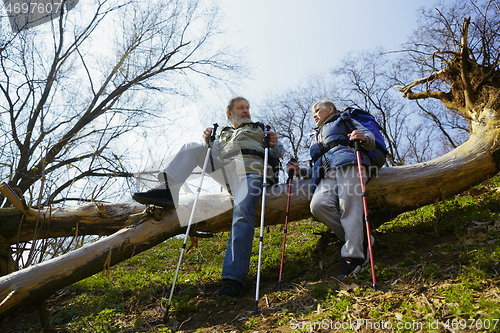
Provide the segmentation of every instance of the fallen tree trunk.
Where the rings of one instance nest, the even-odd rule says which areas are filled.
[[[27,216],[12,208],[0,209],[1,230],[0,233],[5,240],[11,244],[22,242],[30,241],[34,239],[64,237],[68,237],[78,235],[109,235],[127,226],[129,216],[143,211],[145,207],[142,205],[134,203],[103,203],[101,204],[91,203],[72,207],[56,207],[52,208],[46,207],[40,210],[32,210],[35,214]]]
[[[489,120],[485,126],[480,126],[474,134],[465,143],[449,153],[431,161],[406,166],[382,168],[376,178],[371,179],[366,188],[367,200],[369,204],[371,222],[375,228],[399,214],[433,202],[437,199],[453,195],[481,182],[488,177],[497,173],[500,159],[496,139],[499,133],[498,119],[485,115]],[[10,216],[8,220],[2,219],[0,233],[5,242],[12,244],[21,241],[50,237],[61,237],[79,235],[109,235],[129,224],[128,216],[143,211],[145,206],[133,203],[98,204],[90,203],[74,207],[52,208],[48,207],[38,210],[23,208],[21,201],[17,199],[16,207],[19,212],[9,211]],[[205,214],[208,223],[197,226],[200,230],[210,232],[228,231],[232,215],[229,200],[222,210],[220,203],[206,198],[207,202],[205,208],[197,208],[208,210]],[[283,212],[286,205],[287,189],[285,183],[269,188],[267,192],[269,197],[266,201],[266,222],[274,224],[283,222]],[[299,219],[311,216],[309,210],[310,189],[308,180],[294,181],[291,193],[291,214],[296,214]],[[181,224],[186,223],[190,213],[181,213]],[[256,209],[256,217],[260,215],[260,209]],[[24,222],[21,219],[23,210],[25,214]]]
[[[4,242],[12,244],[44,238],[66,237],[80,235],[109,235],[127,226],[129,216],[144,210],[144,206],[136,203],[87,203],[82,205],[70,207],[44,207],[40,209],[29,208],[22,199],[17,196],[4,182],[0,187],[0,192],[16,207],[0,209],[0,234]]]
[[[142,213],[131,216],[127,223],[130,227],[122,229],[110,236],[59,257],[0,278],[0,316],[20,306],[37,302],[51,295],[57,290],[108,268],[113,265],[148,249],[173,236],[184,233],[193,202],[192,196],[183,200],[176,211],[163,211],[160,220],[150,217],[141,219]],[[371,209],[370,215],[374,227],[402,212],[407,211],[432,202],[444,196],[450,196],[466,189],[497,173],[498,147],[496,139],[499,134],[497,123],[490,120],[487,125],[477,130],[465,144],[455,150],[435,160],[415,165],[382,169],[378,177],[370,181],[367,187],[367,196]],[[192,230],[211,232],[229,231],[231,223],[232,215],[230,198],[227,193],[200,195]],[[267,192],[265,220],[266,225],[284,223],[287,193],[285,184],[271,187]],[[309,209],[309,180],[302,180],[293,182],[291,193],[291,206],[289,219],[293,221],[311,216]],[[67,215],[70,208],[51,211],[50,221],[67,218],[77,224],[104,219],[97,209],[90,210],[85,206],[79,215],[78,208],[71,208],[71,215]],[[135,205],[119,204],[120,210],[125,214],[134,210]],[[260,207],[255,214],[260,215]]]
[[[494,110],[484,109],[477,123],[481,125],[474,126],[474,131],[466,142],[452,151],[436,159],[422,163],[394,168],[381,168],[379,177],[369,182],[366,189],[368,201],[372,212],[370,216],[376,226],[380,226],[384,222],[389,220],[401,213],[412,210],[440,199],[445,199],[466,190],[496,174],[500,169],[500,144],[498,140],[500,133],[500,121],[498,113]]]

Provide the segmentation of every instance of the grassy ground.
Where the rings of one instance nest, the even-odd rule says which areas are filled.
[[[220,275],[228,234],[219,234],[212,238],[199,240],[199,247],[185,254],[172,303],[169,322],[165,325],[162,321],[183,239],[173,239],[114,267],[105,274],[98,274],[61,290],[46,303],[53,327],[57,332],[257,332],[326,331],[331,330],[359,332],[383,331],[394,332],[500,332],[500,240],[500,178],[494,178],[467,192],[435,205],[427,206],[401,215],[372,232],[375,237],[374,253],[378,292],[373,290],[370,268],[348,284],[340,283],[335,279],[341,269],[339,252],[342,244],[321,224],[311,219],[289,223],[282,289],[278,292],[278,285],[283,235],[280,225],[265,230],[258,315],[254,314],[256,276],[258,257],[258,241],[254,242],[254,250],[245,295],[240,299],[218,299],[217,294],[221,286]],[[27,307],[17,315],[2,322],[0,332],[37,332],[41,331],[37,313]]]

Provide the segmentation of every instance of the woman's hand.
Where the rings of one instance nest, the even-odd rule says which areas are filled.
[[[354,140],[358,140],[362,142],[363,142],[367,139],[366,138],[362,130],[354,130],[352,133],[348,134],[347,134],[351,141]]]
[[[291,161],[290,161],[286,164],[287,170],[287,174],[289,174],[289,171],[293,169],[294,169],[294,175],[297,176],[299,175],[299,168],[297,164]]]

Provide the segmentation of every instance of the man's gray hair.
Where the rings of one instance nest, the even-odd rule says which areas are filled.
[[[241,100],[244,100],[249,104],[248,100],[246,98],[239,96],[237,97],[235,97],[228,101],[226,108],[226,111],[232,110],[233,106],[234,108],[235,103]]]
[[[334,112],[332,113],[334,114],[338,112],[338,111],[334,103],[331,101],[327,99],[322,99],[314,104],[312,107],[312,109],[313,111],[317,109],[318,108],[326,108],[333,107]]]
[[[229,100],[226,107],[226,112],[230,110],[234,107],[235,103],[242,100],[246,101],[249,105],[250,104],[248,100],[246,98],[239,96],[237,97],[235,97]],[[229,118],[226,113],[227,119],[229,122]]]

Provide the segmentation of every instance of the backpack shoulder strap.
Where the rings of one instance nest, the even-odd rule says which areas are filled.
[[[356,129],[353,122],[351,117],[350,110],[352,108],[346,108],[345,110],[341,111],[341,119],[343,120],[344,124],[349,132],[351,132]]]
[[[264,123],[260,122],[255,122],[254,124],[258,125],[265,133],[265,127]]]

